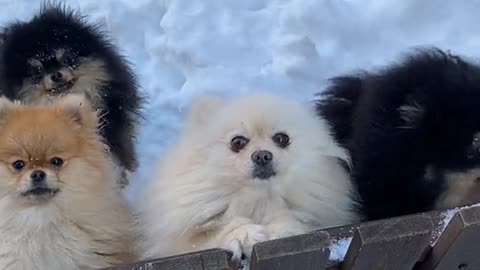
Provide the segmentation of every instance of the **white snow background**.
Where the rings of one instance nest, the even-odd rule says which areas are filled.
[[[388,0],[136,0],[72,0],[64,2],[90,16],[89,21],[102,23],[104,28],[108,30],[123,54],[127,56],[139,77],[142,90],[147,93],[149,103],[145,110],[146,119],[141,128],[138,143],[138,151],[141,167],[134,176],[126,193],[132,201],[141,197],[142,189],[149,178],[156,160],[162,157],[163,150],[171,143],[182,124],[183,114],[193,96],[207,92],[228,95],[258,90],[271,91],[304,99],[310,99],[315,92],[321,91],[327,78],[362,68],[369,68],[390,63],[414,46],[433,45],[476,58],[480,49],[479,19],[480,1]],[[23,0],[0,0],[0,25],[15,20],[28,20],[39,8],[41,1]]]

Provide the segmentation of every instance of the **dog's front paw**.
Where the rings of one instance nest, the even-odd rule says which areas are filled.
[[[269,239],[269,236],[267,232],[267,228],[265,226],[253,224],[246,224],[240,226],[233,230],[226,236],[225,241],[225,248],[229,250],[234,254],[232,259],[238,261],[242,258],[242,254],[247,255],[245,256],[250,257],[253,245],[259,242],[265,241]]]

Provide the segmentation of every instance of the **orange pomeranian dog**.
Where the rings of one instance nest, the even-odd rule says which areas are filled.
[[[0,98],[0,270],[57,270],[98,269],[129,262],[135,258],[129,248],[133,239],[131,213],[119,193],[112,186],[113,169],[106,147],[97,131],[98,119],[96,114],[81,96],[70,95],[52,105],[41,107],[29,107]]]

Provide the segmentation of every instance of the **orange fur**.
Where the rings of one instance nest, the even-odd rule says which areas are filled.
[[[86,157],[90,163],[96,170],[104,171],[109,167],[105,167],[103,145],[96,131],[96,117],[94,113],[89,111],[82,111],[86,125],[75,124],[75,120],[74,116],[67,113],[59,106],[43,107],[29,107],[12,104],[7,112],[1,117],[0,132],[0,160],[4,165],[8,165],[18,159],[30,161],[26,164],[28,169],[39,168],[50,168],[48,161],[51,157],[60,156],[64,159],[66,163],[70,160],[79,156]],[[22,175],[12,171],[12,176],[17,178]],[[63,170],[58,170],[59,179],[62,179]],[[29,170],[23,170],[23,172],[29,172]]]
[[[0,250],[7,252],[0,257],[0,269],[93,269],[131,262],[135,258],[129,247],[133,239],[131,216],[118,191],[112,187],[113,165],[106,147],[98,133],[98,118],[84,98],[70,95],[51,105],[29,107],[0,98],[0,231],[3,243],[0,243]],[[30,181],[30,174],[35,170],[42,170],[46,172],[49,185],[59,189],[58,193],[45,200],[20,195]],[[52,157],[61,157],[64,162],[62,166],[56,167],[48,163]],[[18,160],[25,161],[25,167],[19,171],[12,168],[12,163]],[[12,268],[1,268],[10,265],[10,261],[17,261]],[[55,245],[55,247],[45,249],[45,245]],[[41,235],[55,235],[49,237]],[[35,237],[30,236],[34,232]]]

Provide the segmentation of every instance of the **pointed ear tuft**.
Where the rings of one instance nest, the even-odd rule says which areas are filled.
[[[203,96],[195,99],[192,103],[190,109],[190,123],[194,123],[196,125],[202,125],[208,122],[212,116],[224,102],[222,98],[214,96]]]
[[[91,128],[98,128],[98,119],[97,114],[88,100],[84,95],[71,94],[66,96],[59,100],[55,106],[61,110],[61,112],[68,116],[72,121],[80,126]]]

